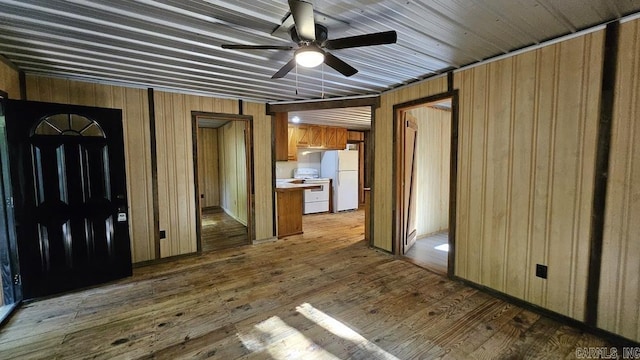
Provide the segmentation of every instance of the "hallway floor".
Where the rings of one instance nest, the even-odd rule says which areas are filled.
[[[225,213],[223,209],[219,208],[209,208],[202,211],[202,230],[201,235],[203,252],[213,251],[240,246],[247,245],[247,229],[244,225]]]
[[[417,239],[415,243],[405,255],[405,256],[418,265],[441,274],[446,275],[447,271],[448,255],[448,232],[444,232]]]

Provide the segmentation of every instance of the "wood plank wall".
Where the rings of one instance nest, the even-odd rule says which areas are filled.
[[[243,102],[243,114],[253,116],[253,162],[254,164],[252,177],[254,180],[254,192],[252,201],[255,209],[254,223],[255,229],[256,239],[260,240],[273,239],[275,235],[273,232],[273,223],[274,219],[273,206],[272,161],[271,142],[272,135],[271,116],[266,116],[266,105],[264,104],[249,102]]]
[[[576,319],[583,321],[587,279],[596,141],[604,38],[604,30],[460,72],[455,74],[455,87],[460,89],[458,200],[457,204],[456,275]],[[548,265],[548,280],[535,277],[536,264]]]
[[[201,195],[200,204],[202,208],[213,207],[220,206],[220,196],[218,160],[218,129],[210,128],[198,128],[198,162],[199,188]]]
[[[222,113],[237,114],[238,100],[219,99],[190,95],[155,91],[155,100],[156,128],[158,174],[158,194],[160,229],[166,231],[166,238],[160,240],[160,258],[196,252],[197,247],[194,176],[193,165],[193,148],[191,111],[215,112]]]
[[[416,214],[417,236],[419,237],[447,230],[449,219],[450,153],[451,123],[451,112],[426,106],[423,106],[407,111],[416,118],[418,127],[416,156],[417,164],[416,190],[417,204]]]
[[[26,79],[28,100],[122,109],[124,134],[128,200],[129,204],[130,234],[132,246],[132,254],[133,262],[139,262],[153,259],[155,255],[153,220],[153,199],[151,183],[151,158],[148,101],[147,90],[130,88],[30,75],[26,75]]]
[[[197,248],[193,167],[193,153],[191,129],[191,111],[238,114],[239,108],[238,100],[223,99],[192,95],[170,93],[155,91],[156,126],[158,149],[158,180],[160,211],[160,228],[166,231],[167,238],[161,241],[161,257],[173,256],[195,252]],[[253,155],[254,159],[255,218],[256,240],[273,239],[272,223],[273,219],[272,207],[271,162],[271,119],[266,114],[266,105],[243,102],[243,113],[253,117],[254,137]]]
[[[617,70],[618,74],[616,83],[610,152],[609,174],[603,242],[602,262],[598,314],[598,326],[636,341],[640,341],[640,273],[640,172],[640,19],[621,24]]]
[[[9,99],[20,99],[20,88],[19,73],[13,68],[2,61],[0,61],[0,90],[7,92]]]
[[[393,251],[392,221],[393,217],[393,190],[392,186],[393,178],[392,170],[393,166],[393,105],[441,93],[447,91],[447,78],[443,76],[411,86],[383,93],[380,99],[380,107],[376,109],[374,121],[372,125],[374,129],[374,154],[375,158],[374,169],[374,179],[372,189],[372,195],[374,211],[373,216],[373,246],[388,251]]]
[[[247,192],[246,155],[244,138],[245,122],[241,121],[231,121],[218,129],[218,146],[220,170],[219,174],[220,194],[220,205],[225,211],[229,215],[246,226],[247,224]]]
[[[152,261],[155,257],[150,137],[147,90],[136,89],[61,79],[27,75],[27,95],[29,100],[63,103],[123,109],[126,165],[130,212],[133,262]],[[155,104],[157,143],[160,226],[167,234],[167,239],[161,240],[161,257],[179,255],[196,251],[195,210],[195,189],[193,177],[193,155],[191,127],[191,111],[212,112],[238,114],[238,101],[208,97],[161,92],[155,91]],[[257,240],[273,238],[272,194],[270,160],[271,156],[271,123],[264,104],[243,103],[244,113],[253,116],[254,137],[256,218],[256,236]]]

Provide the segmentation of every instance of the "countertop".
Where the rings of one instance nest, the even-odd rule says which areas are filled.
[[[277,192],[294,191],[298,190],[315,189],[320,189],[322,185],[314,184],[295,184],[284,182],[277,182],[276,184],[275,191]]]

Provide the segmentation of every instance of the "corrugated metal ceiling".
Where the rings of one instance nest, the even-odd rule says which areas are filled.
[[[98,0],[94,1],[80,0],[0,0],[0,53],[27,73],[71,78],[267,102],[373,94],[446,71],[621,17],[640,10],[640,0],[391,0],[352,1],[340,0],[313,1],[317,22],[327,25],[330,39],[390,30],[398,31],[398,42],[394,44],[332,51],[337,56],[358,69],[360,73],[348,78],[327,67],[294,70],[283,79],[271,80],[271,75],[293,56],[293,52],[260,50],[246,51],[221,49],[220,44],[257,44],[294,45],[286,32],[289,9],[286,1],[178,0]]]

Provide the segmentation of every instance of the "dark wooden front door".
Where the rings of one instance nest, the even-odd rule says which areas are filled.
[[[126,191],[122,118],[121,110],[36,102],[12,100],[7,102],[6,119],[14,198],[19,257],[24,295],[25,299],[43,296],[88,286],[131,275],[131,260]]]

